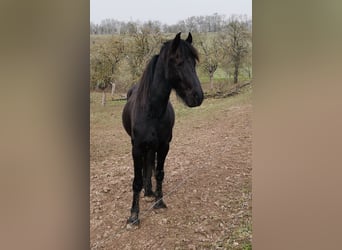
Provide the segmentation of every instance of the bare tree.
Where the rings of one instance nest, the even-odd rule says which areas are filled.
[[[218,44],[218,42],[216,38],[212,36],[202,36],[199,40],[199,48],[201,55],[201,65],[203,70],[209,75],[210,83],[210,88],[212,89],[214,88],[213,84],[214,74],[218,67],[220,54],[221,54],[221,48]]]
[[[185,20],[185,24],[188,31],[193,33],[197,33],[198,31],[198,23],[195,16],[191,16],[193,17],[190,17]]]
[[[108,40],[103,41],[91,44],[90,53],[90,62],[91,78],[91,82],[92,86],[98,86],[99,82],[103,82],[108,85],[110,81],[113,81],[119,64],[122,59],[123,59],[125,50],[124,45],[122,38],[118,37],[113,37]]]
[[[248,53],[249,44],[248,41],[250,34],[248,30],[248,23],[241,17],[232,17],[229,23],[228,22],[227,30],[226,34],[222,36],[222,41],[223,47],[226,47],[227,51],[226,56],[226,60],[228,60],[228,63],[233,66],[234,70],[233,74],[234,78],[234,83],[238,83],[239,71],[241,66],[244,60]]]
[[[127,57],[130,68],[133,81],[137,81],[149,59],[155,54],[158,53],[158,49],[160,44],[161,44],[162,40],[161,34],[159,32],[155,32],[147,27],[142,27],[141,30],[133,34],[133,40],[130,45],[128,58]]]
[[[160,21],[149,21],[151,20],[148,21],[144,23],[143,24],[141,29],[144,30],[150,30],[150,32],[156,33],[160,33],[162,28],[162,25]]]

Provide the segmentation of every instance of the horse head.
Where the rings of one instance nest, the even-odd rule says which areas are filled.
[[[203,98],[203,93],[200,82],[197,75],[195,67],[196,67],[196,63],[199,59],[197,50],[192,46],[192,36],[190,32],[186,40],[182,40],[180,37],[181,33],[178,33],[173,40],[169,42],[168,54],[167,73],[167,79],[180,98],[184,101],[187,106],[191,107],[195,107],[201,105]]]

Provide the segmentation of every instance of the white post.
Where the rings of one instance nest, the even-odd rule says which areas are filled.
[[[105,106],[106,102],[106,97],[105,90],[103,90],[102,99],[102,106]]]
[[[112,86],[111,95],[113,101],[114,96],[115,88],[115,85],[116,87],[115,83],[110,82],[110,83]]]

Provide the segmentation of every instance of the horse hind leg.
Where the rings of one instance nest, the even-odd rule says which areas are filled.
[[[147,153],[145,160],[144,158],[144,169],[143,173],[144,189],[144,196],[147,197],[155,197],[155,195],[153,191],[152,190],[152,183],[151,179],[153,170],[154,172],[155,166],[155,152],[151,150]]]
[[[155,209],[163,208],[167,207],[162,198],[163,198],[162,184],[164,177],[164,166],[165,160],[169,150],[169,143],[162,145],[159,149],[157,153],[157,166],[155,174],[156,182],[156,189],[155,194],[156,198],[156,202],[154,206]]]

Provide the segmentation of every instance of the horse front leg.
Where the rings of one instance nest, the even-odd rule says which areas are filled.
[[[134,163],[134,170],[133,191],[133,198],[131,210],[131,214],[127,221],[127,223],[137,225],[140,223],[139,216],[139,203],[140,193],[142,189],[143,185],[143,178],[142,174],[143,164],[143,155],[140,149],[137,147],[133,145],[132,152],[133,159]]]
[[[144,179],[144,196],[149,197],[154,197],[155,195],[153,191],[152,190],[152,184],[151,179],[152,175],[152,171],[154,171],[155,165],[155,153],[153,150],[149,150],[144,161],[143,177]]]
[[[165,208],[167,207],[162,198],[163,198],[162,184],[164,177],[164,166],[165,160],[169,150],[169,143],[167,143],[162,145],[159,149],[157,153],[157,166],[155,175],[156,181],[156,189],[155,193],[156,199],[156,203],[153,207],[157,209],[161,208]]]

